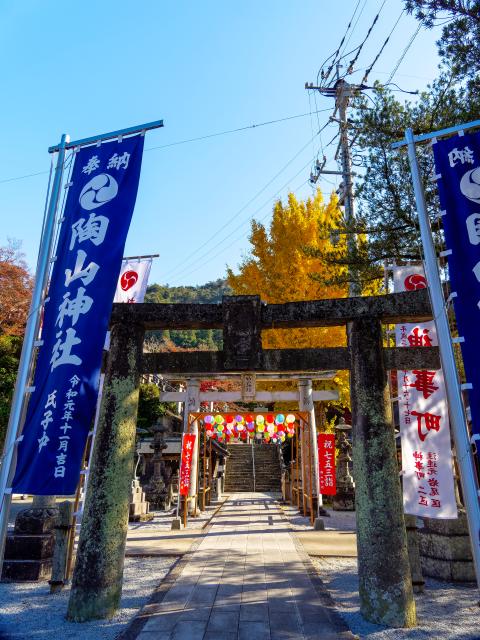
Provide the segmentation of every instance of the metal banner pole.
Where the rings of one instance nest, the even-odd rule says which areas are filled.
[[[480,507],[478,490],[471,448],[458,378],[442,287],[437,265],[437,260],[426,207],[424,191],[415,146],[415,138],[411,129],[407,129],[405,135],[419,221],[421,236],[424,252],[424,263],[429,289],[434,319],[438,334],[440,355],[445,381],[450,416],[468,523],[471,541],[477,584],[480,589]]]
[[[17,439],[21,429],[25,394],[31,368],[32,357],[38,330],[38,321],[43,301],[44,287],[47,280],[54,235],[55,222],[62,182],[66,147],[70,140],[68,135],[63,134],[58,148],[58,154],[51,194],[44,226],[44,231],[39,251],[35,281],[25,332],[23,344],[12,402],[0,474],[0,565],[2,565],[11,499],[11,491],[10,487],[14,473],[14,461]]]

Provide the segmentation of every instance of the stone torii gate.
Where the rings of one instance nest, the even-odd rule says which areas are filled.
[[[68,611],[69,619],[80,621],[111,616],[118,606],[121,592],[128,519],[129,491],[133,468],[140,377],[142,373],[183,374],[210,374],[216,372],[294,372],[350,369],[353,425],[353,458],[356,489],[358,563],[361,612],[367,620],[395,627],[415,625],[415,612],[391,410],[388,394],[387,369],[440,368],[437,347],[408,348],[383,348],[382,323],[424,322],[432,318],[427,290],[382,296],[298,302],[266,305],[256,296],[224,296],[222,304],[160,304],[114,305],[111,321],[111,345],[106,367],[104,391]],[[349,348],[262,350],[261,331],[265,329],[336,326],[349,325]],[[212,352],[142,353],[145,330],[164,329],[221,329],[223,333],[223,351]]]

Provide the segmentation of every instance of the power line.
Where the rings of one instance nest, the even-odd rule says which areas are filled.
[[[263,188],[259,191],[239,210],[232,216],[190,255],[191,258],[200,252],[204,248],[213,241],[217,239],[218,234],[228,226],[254,201],[277,179],[279,175],[293,163],[296,159],[311,143],[320,133],[320,131],[318,131],[299,150],[267,183]],[[185,267],[185,263],[169,270],[164,276],[167,278],[176,273],[180,268]],[[324,128],[329,124],[328,122]]]
[[[347,35],[350,28],[353,20],[360,4],[361,0],[357,0],[357,3],[355,7],[354,12],[348,24],[345,32],[335,53],[329,57],[334,58],[333,59],[325,75],[322,71],[323,65],[327,62],[329,58],[323,63],[317,75],[317,85],[319,81],[319,75],[322,74],[322,81],[326,82],[337,60],[337,55],[338,55]]]
[[[344,47],[341,53],[341,57],[343,54],[349,43],[353,35],[367,3],[367,0],[364,0],[364,3],[361,9],[354,25],[348,38],[345,43]]]
[[[249,218],[241,223],[219,242],[223,243],[230,238],[240,229],[250,222],[259,211],[276,200],[280,194],[290,183],[293,180],[306,169],[310,163],[310,160],[291,178],[266,201],[261,206],[257,208]],[[189,265],[187,266],[178,273],[172,282],[178,282],[180,277],[185,277],[197,270],[191,268],[202,260],[203,264],[207,264],[213,260],[220,253],[222,253],[235,244],[244,234],[243,232],[241,236],[237,236],[230,244],[216,252],[210,259],[203,262],[203,258],[211,253],[210,251],[206,252]],[[260,221],[269,216],[271,212],[269,211]],[[308,179],[302,183],[301,187],[308,182]]]
[[[253,213],[250,219],[245,221],[233,232],[222,241],[223,242],[227,239],[232,236],[235,231],[251,221],[256,214],[269,204],[277,200],[278,196],[289,183],[290,181],[295,179],[299,174],[303,172],[310,162],[300,169],[295,176],[288,181],[281,189],[276,192],[276,194],[267,201]],[[238,240],[244,236],[243,232],[242,235],[237,237],[229,244],[225,246],[219,251],[218,251],[209,259],[203,262],[203,264],[208,264],[220,255],[232,247]],[[186,274],[182,272],[178,274],[176,278],[172,281],[173,283],[178,282],[180,277],[187,277],[194,273],[197,269],[194,269],[186,272]],[[301,188],[307,184],[310,180],[306,180],[292,191],[296,192]],[[259,222],[262,222],[271,215],[270,210],[266,215],[260,218]]]
[[[42,171],[40,172],[32,173],[20,176],[3,179],[0,180],[0,184],[11,182],[24,179],[41,175],[45,175],[49,173],[49,171]]]
[[[360,84],[364,84],[368,81],[368,77],[374,66],[380,57],[390,39],[404,13],[404,8],[400,13],[400,14],[393,27],[380,49],[373,61],[367,69]]]
[[[420,23],[417,28],[415,32],[412,36],[409,42],[405,48],[395,66],[387,80],[385,84],[389,84],[393,78],[400,65],[414,41],[420,31],[422,24]]]
[[[295,119],[310,116],[311,112],[307,112],[274,120],[263,122],[225,131],[214,133],[192,138],[153,147],[150,147],[144,151],[156,150],[189,143],[203,140],[248,130]],[[329,109],[322,109],[318,113],[329,111]]]
[[[363,48],[374,28],[377,22],[381,12],[387,0],[383,0],[382,4],[375,17],[374,18],[372,23],[368,30],[366,35],[364,39],[359,46],[350,53],[356,52],[355,57],[350,61],[348,71],[347,69],[347,74],[352,73],[355,64],[358,59]],[[346,54],[346,55],[342,57],[345,57],[350,54]]]
[[[185,144],[234,133],[240,132],[273,124],[279,123],[312,115],[312,113],[322,113],[330,110],[328,109],[323,109],[318,111],[304,113],[264,122],[254,124],[238,128],[215,133],[184,140],[178,141],[163,145],[148,148],[144,151],[149,151]],[[0,184],[21,180],[41,175],[45,175],[49,173],[47,170],[3,179],[0,179]]]

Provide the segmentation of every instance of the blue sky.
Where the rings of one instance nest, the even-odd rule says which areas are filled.
[[[312,192],[308,182],[311,162],[321,143],[307,144],[315,131],[328,120],[328,112],[305,117],[196,142],[158,148],[178,141],[308,112],[316,107],[304,89],[304,81],[314,81],[321,62],[336,50],[358,0],[332,3],[322,0],[172,1],[128,2],[124,0],[72,3],[49,0],[0,1],[0,56],[3,61],[1,111],[3,152],[0,156],[0,245],[10,237],[21,241],[28,263],[33,267],[37,255],[47,178],[45,174],[18,180],[6,180],[48,170],[50,160],[47,150],[65,131],[74,139],[162,118],[166,127],[147,135],[138,199],[126,246],[126,255],[160,253],[152,271],[151,282],[198,285],[225,275],[225,264],[236,267],[248,249],[249,220],[253,217],[267,222],[275,199],[292,191],[305,198]],[[438,60],[434,43],[440,32],[420,32],[393,79],[404,89],[423,88],[436,74]],[[400,0],[387,0],[358,61],[359,70],[351,79],[359,81],[365,68],[373,59],[404,7]],[[403,16],[368,81],[385,80],[418,26],[413,17]],[[377,0],[361,0],[359,8],[366,4],[347,48],[358,46],[382,3]],[[324,147],[336,132],[334,124],[321,135]],[[317,109],[331,108],[331,98],[317,97]],[[324,181],[320,185],[327,195],[335,185]]]

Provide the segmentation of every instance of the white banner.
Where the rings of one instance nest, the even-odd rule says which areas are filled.
[[[123,262],[118,281],[114,299],[114,303],[140,303],[144,301],[146,291],[152,262],[151,258],[141,260],[141,259],[126,261]]]
[[[399,414],[402,452],[404,510],[406,514],[442,519],[457,518],[457,509],[454,489],[453,466],[448,413],[444,380],[442,370],[420,370],[406,371],[398,370]],[[431,321],[426,323],[396,325],[396,347],[438,346],[435,323]],[[393,268],[394,282],[394,291],[398,292],[426,288],[427,283],[422,266],[398,266]]]

